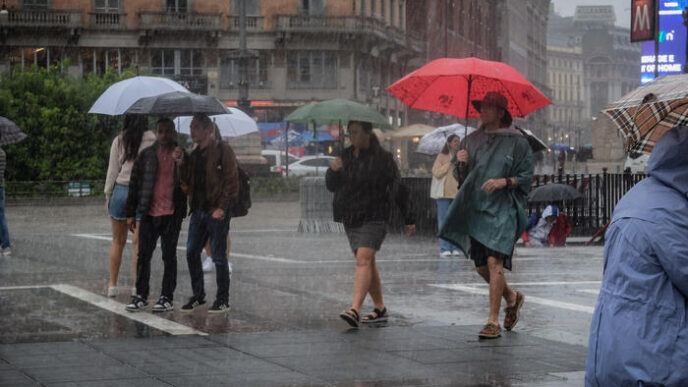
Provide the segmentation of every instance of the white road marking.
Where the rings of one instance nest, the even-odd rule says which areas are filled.
[[[576,291],[584,293],[592,294],[597,295],[599,295],[599,290],[597,289],[577,289]]]
[[[520,286],[546,286],[577,285],[594,285],[601,284],[601,281],[551,281],[549,282],[508,282],[509,285]],[[483,286],[487,287],[490,284],[484,283],[466,283],[465,286]]]
[[[20,290],[46,288],[50,288],[88,303],[94,306],[144,324],[172,335],[197,335],[206,336],[206,333],[166,319],[152,314],[148,312],[138,313],[129,312],[124,309],[124,305],[114,300],[91,292],[73,285],[63,284],[55,284],[53,285],[44,285],[12,286],[0,287],[0,291],[9,290]]]
[[[593,314],[595,308],[593,307],[554,300],[527,295],[526,296],[527,303],[532,303],[575,311]],[[452,290],[462,291],[467,293],[483,295],[488,295],[489,293],[488,289],[481,288],[477,288],[469,286],[454,284],[430,284],[430,286]]]
[[[147,311],[136,313],[126,311],[121,303],[103,296],[96,294],[75,286],[64,284],[50,285],[51,288],[100,308],[127,318],[136,321],[140,322],[158,330],[163,331],[172,335],[198,335],[205,336],[208,334],[180,324],[152,314]]]

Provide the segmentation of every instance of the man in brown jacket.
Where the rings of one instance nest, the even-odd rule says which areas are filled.
[[[229,311],[229,289],[230,281],[227,257],[227,237],[229,230],[230,215],[229,210],[232,203],[237,199],[239,188],[238,168],[235,155],[231,147],[225,142],[214,138],[212,121],[205,115],[194,115],[191,125],[191,138],[198,146],[188,155],[180,148],[175,149],[175,159],[179,168],[182,187],[189,197],[191,216],[187,244],[187,258],[193,293],[188,303],[181,307],[181,312],[190,312],[196,307],[205,304],[204,283],[200,253],[209,237],[211,243],[211,250],[216,269],[217,292],[216,299],[212,306],[208,309],[208,313],[223,313]]]

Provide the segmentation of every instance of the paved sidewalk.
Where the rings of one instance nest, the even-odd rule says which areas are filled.
[[[313,385],[350,384],[363,385],[517,385],[540,386],[581,385],[585,359],[585,348],[508,331],[498,340],[480,340],[476,337],[480,326],[401,327],[365,328],[358,330],[311,330],[252,333],[232,333],[205,337],[187,336],[137,338],[0,345],[0,386],[31,386],[37,383],[48,386],[178,386]]]

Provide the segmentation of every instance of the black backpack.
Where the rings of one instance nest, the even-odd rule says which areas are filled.
[[[242,168],[237,165],[239,182],[240,185],[239,190],[238,200],[232,204],[229,210],[231,217],[241,217],[246,216],[251,205],[250,188],[250,178]],[[219,144],[219,157],[217,162],[218,170],[221,170],[223,155],[223,148],[221,142]]]

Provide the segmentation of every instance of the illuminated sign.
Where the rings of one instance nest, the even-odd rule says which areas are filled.
[[[687,40],[686,28],[683,24],[682,12],[685,6],[688,6],[688,0],[674,1],[669,1],[659,0],[659,33],[658,38],[659,42],[658,71],[659,76],[683,73],[683,67],[686,62],[686,38]],[[655,64],[654,47],[654,41],[647,41],[642,44],[641,71],[641,83],[644,84],[654,79]]]
[[[631,11],[631,42],[654,40],[655,36],[655,0],[633,0]]]

